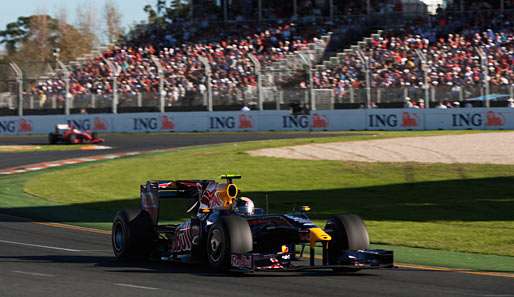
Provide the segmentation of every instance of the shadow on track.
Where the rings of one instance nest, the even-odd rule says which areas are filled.
[[[308,277],[331,276],[364,277],[372,277],[377,275],[367,273],[363,271],[343,273],[336,273],[328,270],[293,272],[259,272],[251,273],[229,272],[221,272],[211,269],[205,265],[199,264],[188,264],[176,262],[140,261],[120,261],[111,256],[55,255],[43,255],[39,256],[0,256],[0,263],[15,262],[22,262],[62,264],[89,264],[104,269],[105,272],[112,273],[162,274],[166,273],[173,274],[189,274],[205,276],[218,277],[278,277],[283,276]]]

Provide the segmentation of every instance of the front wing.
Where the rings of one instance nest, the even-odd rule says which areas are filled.
[[[289,253],[267,254],[250,253],[246,254],[231,254],[231,269],[235,271],[249,272],[254,271],[294,271],[317,270],[329,269],[348,270],[354,270],[380,268],[394,268],[393,252],[384,250],[359,250],[357,251],[346,251],[342,252],[336,263],[325,264],[319,259],[313,263],[300,259],[292,261],[293,255]]]

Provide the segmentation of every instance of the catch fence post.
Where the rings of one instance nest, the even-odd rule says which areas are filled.
[[[66,115],[70,115],[70,110],[72,102],[71,101],[72,97],[70,93],[70,73],[68,69],[65,64],[61,61],[60,62],[59,55],[55,53],[56,57],[56,61],[59,68],[61,68],[62,72],[64,76],[65,88],[65,99],[64,103],[65,113]]]
[[[480,58],[481,65],[483,78],[482,81],[484,93],[483,95],[483,99],[485,103],[485,107],[489,108],[490,106],[490,97],[489,99],[490,91],[490,79],[488,65],[488,58],[486,54],[482,48],[480,47],[476,47],[475,49],[477,52]]]
[[[261,64],[258,60],[253,54],[249,53],[248,55],[249,59],[253,62],[255,70],[255,73],[257,81],[257,94],[258,104],[259,110],[263,111],[263,102],[262,81],[262,71]]]
[[[359,47],[355,47],[354,49],[359,59],[362,63],[364,67],[365,72],[366,86],[366,97],[365,108],[369,108],[371,101],[371,72],[368,58],[364,53]]]
[[[425,93],[425,99],[424,97],[425,103],[425,108],[429,108],[430,104],[429,99],[430,101],[430,89],[428,72],[429,72],[427,59],[425,54],[419,49],[416,49],[416,53],[419,58],[421,62],[421,69],[423,73],[424,80],[423,82],[423,86]]]
[[[164,72],[162,66],[158,57],[154,56],[150,57],[156,66],[158,71],[159,85],[159,99],[160,105],[159,109],[161,113],[165,112],[165,101],[164,80],[164,75],[163,77]]]
[[[111,70],[111,78],[113,83],[112,88],[113,96],[112,109],[112,113],[117,114],[118,112],[118,107],[119,99],[118,88],[117,79],[121,71],[121,67],[109,60],[105,58],[103,60],[108,66]]]
[[[10,62],[9,65],[11,69],[15,74],[18,88],[17,94],[18,106],[18,116],[23,116],[23,74],[21,70],[18,65],[14,62]]]
[[[302,61],[307,72],[309,85],[309,89],[310,109],[313,111],[317,110],[316,109],[316,100],[314,92],[313,73],[312,61],[308,58],[302,53],[298,53],[298,54]]]
[[[205,74],[207,79],[206,82],[207,86],[208,98],[207,96],[208,111],[212,112],[213,110],[213,104],[212,89],[211,78],[212,72],[211,67],[207,58],[203,56],[200,56],[199,59],[204,66],[205,70]]]

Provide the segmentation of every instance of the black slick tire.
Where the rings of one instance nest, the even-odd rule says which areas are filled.
[[[145,210],[136,209],[134,210],[123,210],[118,212],[113,220],[112,231],[112,246],[114,255],[119,259],[130,260],[148,258],[156,244],[157,238],[156,232],[149,214]]]
[[[210,267],[217,270],[225,271],[230,268],[232,254],[244,254],[252,251],[253,247],[253,242],[251,230],[246,220],[237,216],[228,216],[223,217],[210,228],[207,236],[206,249],[207,260]]]
[[[336,263],[341,252],[347,250],[364,250],[369,248],[369,237],[366,226],[363,221],[359,216],[351,214],[346,214],[344,215],[339,215],[329,218],[326,223],[325,230],[332,238],[328,245],[328,255],[329,263]]]

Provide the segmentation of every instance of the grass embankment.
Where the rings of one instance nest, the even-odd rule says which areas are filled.
[[[252,197],[260,207],[265,205],[265,197],[268,197],[270,210],[276,212],[288,211],[298,204],[310,204],[313,208],[312,216],[321,223],[329,215],[339,213],[356,213],[366,219],[372,243],[461,252],[501,255],[501,265],[487,268],[509,271],[506,267],[514,267],[514,166],[490,165],[463,165],[396,163],[371,163],[293,160],[249,156],[246,151],[259,148],[311,142],[344,141],[409,135],[413,133],[382,133],[378,136],[363,136],[323,139],[264,141],[190,148],[169,152],[78,166],[64,169],[0,179],[0,206],[35,215],[49,217],[60,221],[104,227],[108,227],[113,214],[118,209],[138,205],[138,185],[148,179],[185,178],[212,178],[228,172],[242,173],[243,179],[238,183],[244,195]],[[163,219],[176,220],[188,217],[184,212],[188,203],[184,201],[167,201],[162,210]],[[428,265],[447,256],[448,252],[442,252],[433,259],[414,261],[412,255],[423,250],[400,248],[410,261]],[[471,257],[471,262],[481,268],[480,259],[471,254],[454,253],[462,258]],[[413,135],[430,135],[426,132]]]

